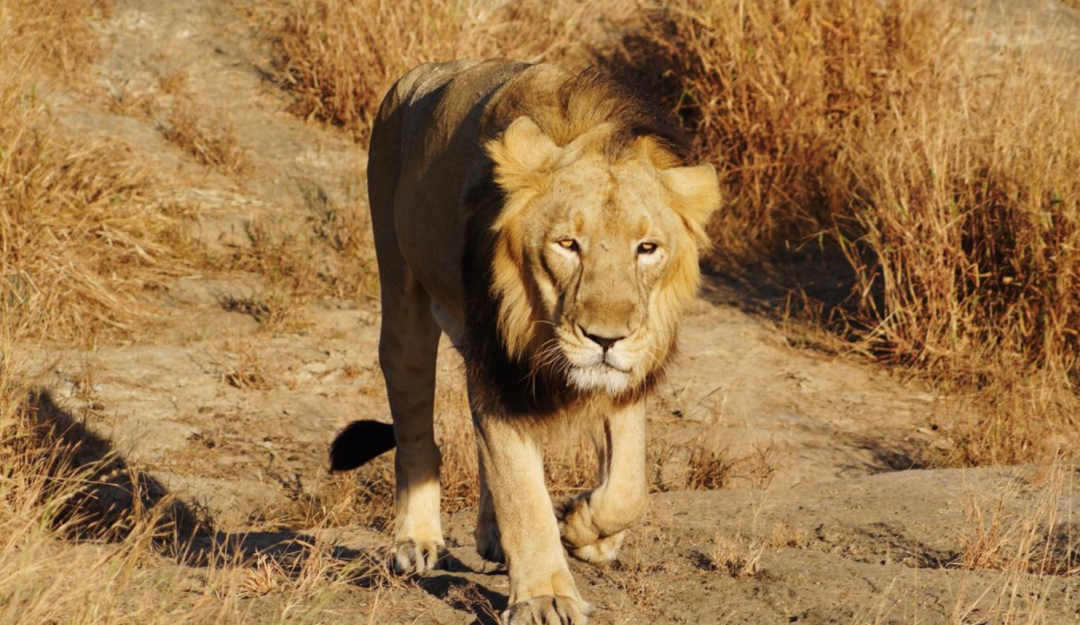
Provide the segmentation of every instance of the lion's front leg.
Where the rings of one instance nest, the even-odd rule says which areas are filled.
[[[543,624],[582,625],[587,622],[588,604],[581,598],[570,572],[560,541],[558,526],[545,484],[541,451],[536,441],[522,429],[491,415],[477,415],[478,448],[499,531],[499,539],[508,569],[510,580],[509,608],[502,615],[503,625],[539,625]]]
[[[615,559],[622,544],[626,529],[637,523],[644,514],[647,505],[648,491],[646,476],[646,432],[645,401],[624,407],[605,420],[603,436],[597,443],[600,468],[600,485],[595,489],[569,502],[559,513],[562,539],[570,554],[576,558],[594,564],[605,564]]]

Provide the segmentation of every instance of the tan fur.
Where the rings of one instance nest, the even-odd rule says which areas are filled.
[[[703,229],[720,200],[712,166],[685,167],[662,136],[630,132],[646,118],[636,105],[604,82],[571,75],[553,66],[494,61],[425,65],[410,72],[387,94],[374,129],[369,164],[369,189],[382,286],[383,322],[380,359],[387,382],[399,450],[395,564],[399,570],[424,572],[442,547],[437,491],[438,453],[431,430],[435,348],[440,327],[465,352],[478,436],[482,494],[477,529],[477,549],[486,557],[507,560],[511,583],[506,623],[585,623],[588,610],[570,575],[560,542],[577,558],[600,564],[614,559],[627,529],[643,515],[647,498],[645,474],[645,391],[670,357],[682,312],[693,303],[699,284],[698,257],[708,242]],[[582,422],[595,427],[601,470],[599,486],[555,513],[544,485],[539,440]],[[517,387],[539,381],[533,392],[555,392],[563,399],[544,402]],[[498,378],[520,364],[528,379]],[[483,324],[486,310],[491,311],[493,329]],[[486,362],[495,344],[499,362]]]
[[[527,265],[526,248],[535,215],[527,209],[552,192],[552,170],[570,169],[580,162],[593,158],[604,161],[599,155],[611,130],[608,124],[601,124],[561,149],[528,117],[520,117],[511,124],[501,138],[488,142],[488,152],[495,164],[496,180],[507,194],[507,202],[492,229],[496,239],[492,270],[494,278],[493,295],[500,299],[499,328],[511,357],[534,358],[537,354],[528,352],[537,345],[544,328],[536,319],[536,303],[522,274],[530,269],[541,282],[547,275]],[[718,203],[718,184],[712,165],[666,169],[654,169],[659,151],[649,139],[641,139],[637,150],[624,161],[588,168],[586,173],[597,173],[597,169],[630,170],[625,179],[665,191],[666,205],[679,219],[683,228],[673,228],[671,233],[676,239],[667,247],[675,252],[650,304],[648,317],[657,322],[651,329],[654,337],[674,334],[681,313],[691,304],[699,288],[698,256],[708,242],[703,228]],[[555,306],[554,300],[563,295],[557,285],[540,284],[539,295],[549,309]],[[657,341],[650,353],[655,362],[665,362],[671,341]],[[604,300],[590,300],[583,311],[594,317],[605,317]],[[601,305],[593,311],[587,307]],[[593,188],[589,181],[583,187]]]

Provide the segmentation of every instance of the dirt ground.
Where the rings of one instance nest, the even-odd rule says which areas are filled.
[[[920,464],[926,450],[949,448],[937,425],[949,405],[922,386],[859,360],[797,347],[772,312],[774,303],[753,297],[733,281],[710,276],[697,308],[684,324],[681,361],[649,406],[655,445],[709,447],[732,460],[720,490],[657,492],[645,524],[632,532],[621,562],[604,570],[574,563],[584,597],[598,607],[596,623],[913,623],[1080,622],[1080,578],[958,565],[983,534],[982,520],[1019,530],[1040,513],[1048,551],[1073,561],[1080,506],[1072,468],[1053,472],[1033,468],[926,470]],[[80,415],[130,463],[148,471],[165,489],[214,518],[215,540],[247,541],[246,549],[272,551],[274,543],[317,534],[341,558],[376,557],[387,536],[365,527],[263,529],[254,521],[261,512],[326,481],[327,445],[337,430],[356,418],[389,418],[376,360],[379,312],[373,300],[322,299],[303,308],[303,322],[285,331],[266,332],[248,309],[228,304],[258,296],[268,285],[256,276],[208,272],[179,279],[158,295],[163,319],[153,332],[85,351],[42,346],[37,356],[65,408]],[[98,67],[103,95],[56,95],[55,110],[64,123],[82,132],[122,140],[151,167],[168,173],[176,196],[203,209],[193,236],[215,254],[250,246],[249,225],[258,220],[303,220],[322,210],[366,211],[363,149],[342,131],[298,119],[287,111],[288,97],[268,79],[272,65],[269,42],[237,6],[219,1],[118,0],[102,32],[108,48]],[[434,623],[489,622],[505,605],[507,576],[475,555],[471,529],[473,510],[461,510],[448,518],[448,545],[457,563],[452,569],[379,592],[359,585],[320,608],[316,621]],[[119,111],[102,103],[120,93],[134,98],[158,90],[161,76],[178,71],[187,73],[187,92],[205,118],[231,122],[248,164],[240,175],[214,170],[165,139],[156,116]],[[460,358],[446,345],[440,354],[440,388],[460,396],[463,383]],[[273,594],[249,599],[252,620],[280,611]],[[989,36],[1010,40],[1009,19],[987,26]]]

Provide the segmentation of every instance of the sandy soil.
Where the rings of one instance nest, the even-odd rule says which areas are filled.
[[[922,451],[950,444],[936,432],[942,404],[927,389],[860,361],[794,347],[767,309],[733,283],[714,276],[684,327],[682,360],[650,405],[656,444],[710,446],[734,460],[723,490],[657,493],[646,523],[633,533],[621,562],[605,570],[574,564],[585,597],[601,608],[597,623],[819,623],[1004,622],[1008,620],[1071,623],[1080,620],[1080,579],[964,569],[956,564],[972,541],[974,511],[1001,508],[1002,523],[1030,518],[1044,504],[1049,477],[1035,469],[921,470]],[[211,514],[220,536],[247,539],[254,550],[303,535],[309,527],[271,533],[254,529],[253,516],[325,480],[327,445],[338,428],[355,419],[389,417],[376,361],[379,312],[371,301],[324,300],[306,308],[304,325],[292,332],[265,333],[249,314],[228,310],[224,300],[249,298],[266,287],[257,276],[197,275],[178,280],[160,296],[164,319],[153,333],[88,351],[42,348],[39,354],[61,399],[130,462],[147,471],[167,490]],[[109,50],[98,68],[105,92],[152,93],[163,73],[186,71],[191,95],[208,116],[231,121],[252,166],[244,176],[216,174],[164,139],[155,116],[113,113],[93,96],[58,97],[57,112],[73,128],[126,141],[143,160],[173,177],[176,196],[206,209],[193,234],[218,254],[249,245],[245,227],[256,219],[303,216],[326,207],[364,211],[363,149],[337,130],[299,120],[287,112],[288,98],[266,79],[271,66],[267,41],[228,1],[119,0],[103,32]],[[471,510],[450,516],[448,541],[459,566],[378,595],[361,585],[323,608],[320,622],[356,622],[377,609],[382,622],[457,623],[492,622],[485,610],[505,607],[506,576],[474,555]],[[387,538],[366,527],[318,530],[342,558],[376,555]],[[1065,488],[1053,498],[1055,550],[1074,548],[1080,503],[1067,471]],[[440,361],[440,386],[461,392],[461,366],[456,354],[444,347]],[[253,618],[276,609],[270,596],[250,599]]]

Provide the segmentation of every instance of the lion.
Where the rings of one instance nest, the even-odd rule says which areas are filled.
[[[385,96],[372,130],[368,167],[370,208],[381,286],[382,316],[379,355],[394,425],[362,420],[341,431],[331,449],[332,469],[350,469],[397,445],[393,567],[400,573],[422,573],[436,567],[445,551],[440,515],[439,452],[432,429],[437,347],[443,332],[463,355],[470,406],[476,431],[480,472],[480,498],[475,537],[480,556],[506,564],[510,580],[509,603],[501,619],[507,624],[586,623],[591,609],[577,589],[564,554],[598,565],[615,559],[626,532],[646,511],[646,398],[675,354],[680,317],[695,301],[700,284],[699,258],[709,241],[704,228],[721,201],[718,180],[712,165],[687,166],[684,139],[676,123],[595,70],[573,74],[554,65],[495,60],[424,64],[403,75]],[[555,510],[545,485],[540,444],[572,431],[591,433],[600,463],[599,485]]]

